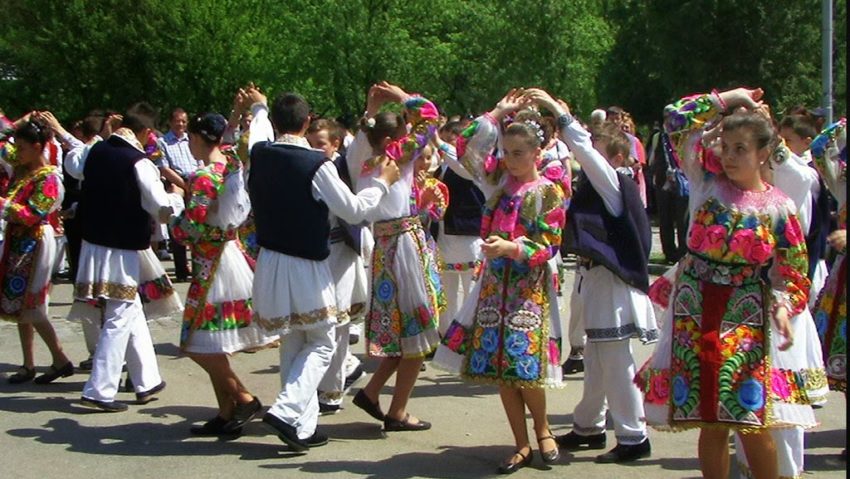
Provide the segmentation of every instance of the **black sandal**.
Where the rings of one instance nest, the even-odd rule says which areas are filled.
[[[36,373],[35,368],[28,368],[22,365],[16,372],[7,378],[8,384],[21,384],[30,381],[34,378]]]
[[[68,377],[74,374],[74,365],[69,361],[64,365],[57,369],[56,367],[51,365],[47,372],[35,378],[34,383],[39,384],[48,384],[61,377]]]
[[[548,435],[541,437],[537,439],[538,444],[540,453],[542,458],[545,463],[552,463],[556,461],[560,458],[559,450],[555,435],[554,435],[550,429]],[[547,451],[543,451],[542,444],[543,440],[544,441],[548,439],[552,439],[556,446],[551,450]]]
[[[517,450],[509,459],[498,467],[498,472],[501,474],[511,474],[522,468],[530,465],[533,459],[533,452],[529,446],[529,451],[528,455],[523,454],[521,450]],[[517,455],[523,458],[518,462],[511,462],[512,458]]]
[[[410,415],[408,412],[402,420],[398,420],[387,417],[384,420],[384,431],[421,431],[431,429],[431,424],[428,422],[420,419],[417,423],[410,422]]]

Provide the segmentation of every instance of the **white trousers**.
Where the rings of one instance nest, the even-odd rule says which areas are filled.
[[[438,328],[441,337],[445,334],[452,321],[455,317],[460,306],[471,291],[474,272],[473,268],[463,272],[453,271],[444,271],[441,278],[443,289],[446,295],[446,310],[440,315]]]
[[[126,360],[129,375],[137,393],[150,390],[162,382],[150,333],[138,294],[133,302],[107,300],[104,309],[104,321],[95,350],[92,373],[83,390],[83,396],[90,399],[109,402],[114,400],[118,390],[123,365]]]
[[[306,439],[315,434],[319,413],[317,389],[330,364],[335,348],[335,325],[324,325],[308,330],[293,330],[281,337],[280,354],[280,373],[282,389],[268,413],[296,428],[299,439]]]
[[[627,339],[607,342],[587,342],[584,353],[584,387],[582,399],[576,407],[574,413],[574,431],[580,435],[590,435],[604,433],[606,422],[606,409],[610,410],[618,444],[629,445],[639,444],[647,438],[644,412],[641,394],[633,382],[636,371],[630,341]]]
[[[350,348],[348,339],[350,330],[350,323],[336,327],[336,344],[331,361],[318,387],[319,402],[329,405],[342,405],[346,376],[345,363]]]
[[[772,428],[770,432],[775,444],[777,455],[779,476],[792,478],[801,477],[804,471],[804,431],[802,427],[792,427],[790,428]],[[739,437],[736,433],[735,438],[736,457],[741,474],[741,477],[752,477],[744,449]]]
[[[586,341],[585,326],[582,320],[583,316],[582,310],[583,302],[579,294],[579,289],[581,282],[581,275],[576,275],[572,290],[570,296],[570,306],[568,330],[568,338],[571,349],[573,352],[584,348]],[[577,355],[574,359],[581,359]]]

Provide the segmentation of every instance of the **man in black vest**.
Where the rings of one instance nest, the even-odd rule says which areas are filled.
[[[657,339],[654,313],[648,297],[648,258],[651,244],[651,232],[636,184],[617,170],[629,155],[630,141],[616,125],[607,123],[594,132],[593,139],[570,114],[565,102],[557,102],[541,90],[531,90],[528,96],[557,115],[560,135],[581,165],[584,176],[572,196],[563,241],[568,243],[566,250],[579,256],[576,287],[581,309],[570,313],[580,315],[587,338],[583,397],[575,409],[573,431],[557,438],[559,445],[570,451],[586,446],[592,449],[603,449],[606,443],[606,401],[613,420],[618,445],[610,451],[597,457],[597,463],[623,463],[649,456],[651,451],[645,423],[642,396],[633,382],[636,370],[629,339],[636,336],[646,343]]]
[[[319,411],[317,388],[327,370],[335,348],[335,328],[338,312],[333,276],[327,259],[330,252],[330,213],[351,224],[362,223],[367,213],[375,209],[392,184],[399,179],[398,166],[387,161],[383,162],[379,184],[354,195],[339,177],[335,166],[323,153],[312,149],[304,136],[309,124],[309,104],[299,95],[288,93],[279,96],[272,105],[270,123],[266,97],[251,85],[247,92],[253,115],[249,145],[251,168],[248,184],[260,248],[254,280],[253,297],[255,320],[267,329],[281,333],[281,356],[280,369],[282,390],[263,419],[292,450],[301,451],[326,444],[328,438],[316,430]]]
[[[75,154],[66,165],[68,172],[83,181],[79,216],[83,241],[80,256],[80,265],[75,286],[75,299],[81,301],[96,301],[102,304],[103,324],[95,351],[91,376],[83,389],[82,405],[108,412],[125,411],[128,405],[115,400],[125,355],[129,374],[135,387],[138,402],[146,403],[166,386],[159,373],[153,346],[138,293],[142,251],[150,247],[151,217],[165,223],[183,204],[179,194],[166,194],[156,167],[146,156],[143,145],[154,125],[156,112],[149,104],[139,103],[130,108],[123,117],[122,126],[107,139],[85,147],[79,155]]]

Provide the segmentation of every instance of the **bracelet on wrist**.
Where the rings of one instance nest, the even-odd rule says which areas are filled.
[[[721,110],[722,111],[726,111],[728,107],[726,103],[722,98],[719,91],[715,88],[714,90],[713,88],[711,94],[716,97],[717,101],[718,104]]]

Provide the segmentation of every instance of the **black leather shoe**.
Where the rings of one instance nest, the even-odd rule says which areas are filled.
[[[341,405],[336,405],[321,403],[320,401],[319,405],[319,409],[320,415],[330,415],[335,414],[342,410]]]
[[[403,420],[398,420],[387,417],[384,420],[384,431],[421,431],[428,430],[432,427],[429,422],[421,420],[415,423],[410,422],[410,414],[408,413]]]
[[[68,377],[74,374],[74,366],[69,360],[67,363],[58,369],[51,365],[47,372],[35,378],[33,383],[40,384],[48,384],[61,377]]]
[[[325,434],[316,431],[311,437],[306,439],[305,441],[309,448],[321,447],[329,443],[329,437]]]
[[[605,433],[586,436],[579,435],[575,431],[571,431],[570,433],[556,437],[555,439],[558,445],[568,450],[575,450],[580,449],[584,446],[587,446],[587,449],[604,449],[606,445],[606,437]]]
[[[346,376],[344,383],[343,392],[347,393],[351,387],[365,375],[365,372],[362,365],[358,365],[352,373]]]
[[[126,403],[115,401],[108,402],[91,399],[85,397],[81,397],[81,405],[90,408],[96,409],[105,412],[123,412],[129,409]]]
[[[35,377],[36,373],[34,368],[26,368],[25,366],[21,366],[16,372],[8,377],[7,380],[9,384],[20,384],[25,383],[31,381]]]
[[[557,461],[560,457],[559,448],[558,450],[556,437],[552,433],[550,429],[548,435],[541,437],[537,439],[539,449],[541,457],[545,463],[549,464]],[[548,451],[544,451],[542,446],[542,442],[549,439],[553,439],[556,444],[554,448]]]
[[[262,405],[258,398],[254,396],[251,402],[244,404],[237,404],[234,410],[232,419],[225,424],[222,428],[227,432],[232,432],[238,429],[241,430],[241,428],[259,414],[262,408]]]
[[[595,460],[596,463],[625,463],[634,461],[638,459],[649,457],[651,454],[651,446],[648,438],[641,443],[633,445],[625,445],[619,444],[610,451],[604,454],[597,456]]]
[[[266,413],[263,417],[262,421],[274,430],[278,436],[289,448],[295,452],[301,452],[305,451],[310,447],[306,441],[298,438],[296,428],[286,423],[270,413]]]
[[[361,388],[355,396],[353,400],[353,404],[362,409],[375,419],[381,421],[385,421],[385,416],[378,402],[372,402]]]
[[[162,381],[161,383],[147,391],[142,392],[136,394],[137,404],[147,404],[155,399],[155,395],[165,389],[166,385],[166,381]]]
[[[584,367],[583,360],[581,359],[568,358],[566,362],[562,365],[562,373],[565,375],[570,375],[579,373],[584,372]]]
[[[82,372],[89,372],[92,370],[94,357],[93,359],[93,356],[87,359],[80,362],[78,366],[78,370]]]
[[[513,456],[499,466],[497,470],[499,474],[511,474],[522,468],[530,465],[533,459],[533,451],[529,450],[528,456],[524,454],[518,449]],[[510,462],[517,455],[523,458],[518,462]]]
[[[212,436],[233,435],[237,435],[241,434],[241,428],[230,430],[224,430],[229,421],[219,416],[217,416],[200,426],[191,426],[190,431],[193,435],[202,436]]]

